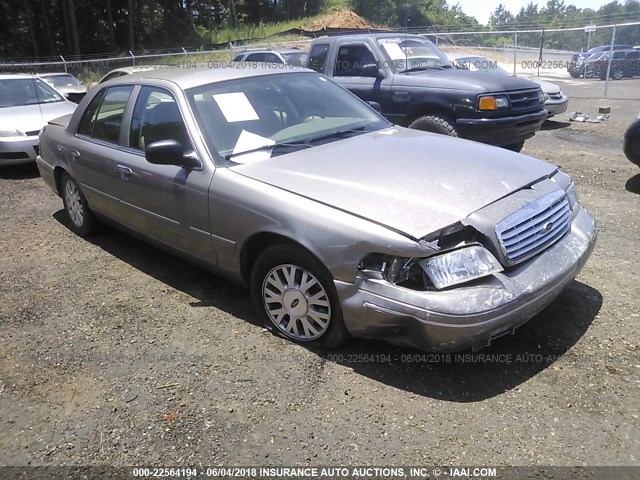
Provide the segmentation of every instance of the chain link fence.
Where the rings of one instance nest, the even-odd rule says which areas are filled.
[[[590,26],[580,28],[507,31],[449,32],[445,31],[437,32],[416,28],[410,32],[428,37],[450,56],[479,55],[512,74],[522,76],[537,76],[560,84],[569,83],[581,88],[574,88],[571,96],[587,98],[617,98],[633,100],[640,100],[640,22],[616,25]],[[271,40],[259,43],[243,42],[242,46],[230,43],[224,48],[197,50],[183,48],[149,52],[139,55],[132,51],[115,55],[91,56],[67,58],[62,57],[20,61],[0,61],[0,71],[27,72],[36,73],[67,72],[77,76],[87,83],[97,82],[101,77],[111,70],[122,67],[176,64],[188,67],[221,65],[232,60],[239,51],[249,48],[265,48],[294,47],[307,50],[310,41],[309,37],[284,42],[275,37]],[[599,51],[588,54],[595,46]]]
[[[593,25],[580,28],[537,30],[464,32],[430,32],[421,34],[433,40],[441,49],[451,57],[467,55],[485,56],[490,62],[515,75],[540,77],[560,84],[565,83],[584,88],[573,88],[573,97],[594,98],[616,98],[634,100],[640,99],[640,22],[617,25],[597,26]]]

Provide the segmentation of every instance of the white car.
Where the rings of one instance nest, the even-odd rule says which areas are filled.
[[[87,93],[87,87],[78,79],[72,75],[64,72],[57,73],[45,73],[37,75],[44,80],[71,101],[78,104]]]
[[[96,83],[100,84],[116,78],[138,72],[153,70],[154,66],[131,66],[127,67],[117,68],[110,71]]]
[[[34,162],[39,151],[39,132],[50,120],[75,112],[76,104],[68,100],[43,80],[34,75],[28,74],[0,74],[0,166],[11,165]]]
[[[511,74],[499,66],[496,61],[491,60],[486,57],[472,54],[450,53],[447,56],[456,68],[474,71],[479,71],[509,75]],[[563,94],[559,86],[550,82],[533,77],[525,77],[538,84],[545,95],[544,107],[549,113],[549,117],[563,113],[567,110],[569,98]]]

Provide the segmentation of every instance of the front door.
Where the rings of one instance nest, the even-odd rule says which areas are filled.
[[[127,150],[118,158],[119,184],[118,195],[126,212],[120,221],[129,227],[183,252],[216,264],[215,250],[212,243],[208,207],[208,192],[215,168],[203,161],[201,168],[193,169],[172,165],[157,165],[147,162],[144,152],[146,146],[157,141],[170,139],[177,140],[183,147],[185,155],[195,156],[196,154],[178,105],[172,93],[164,88],[144,85],[139,92],[132,115]]]

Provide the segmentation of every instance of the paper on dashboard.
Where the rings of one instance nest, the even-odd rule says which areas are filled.
[[[232,152],[233,156],[233,161],[236,163],[247,163],[269,159],[271,156],[272,150],[271,148],[243,154],[242,152],[249,151],[258,148],[276,143],[275,140],[252,133],[245,130],[242,130]]]

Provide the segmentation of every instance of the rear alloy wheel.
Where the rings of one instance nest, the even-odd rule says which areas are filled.
[[[458,137],[459,136],[454,126],[445,118],[435,115],[427,115],[417,119],[409,125],[409,128],[424,131],[446,135],[454,137]]]
[[[85,198],[74,179],[65,172],[61,178],[60,184],[64,208],[68,218],[70,229],[80,236],[88,236],[97,229],[98,221],[88,206]]]
[[[336,348],[348,336],[343,322],[341,307],[330,275],[318,260],[300,247],[285,245],[276,245],[265,250],[258,258],[253,269],[251,280],[251,290],[254,303],[267,328],[294,341],[328,349]]]
[[[610,74],[610,78],[612,78],[614,80],[620,80],[622,79],[624,75],[622,70],[618,67],[614,67],[611,72]]]
[[[503,146],[503,148],[516,152],[520,152],[524,146],[524,140],[523,142],[519,142],[514,144],[508,145]]]

